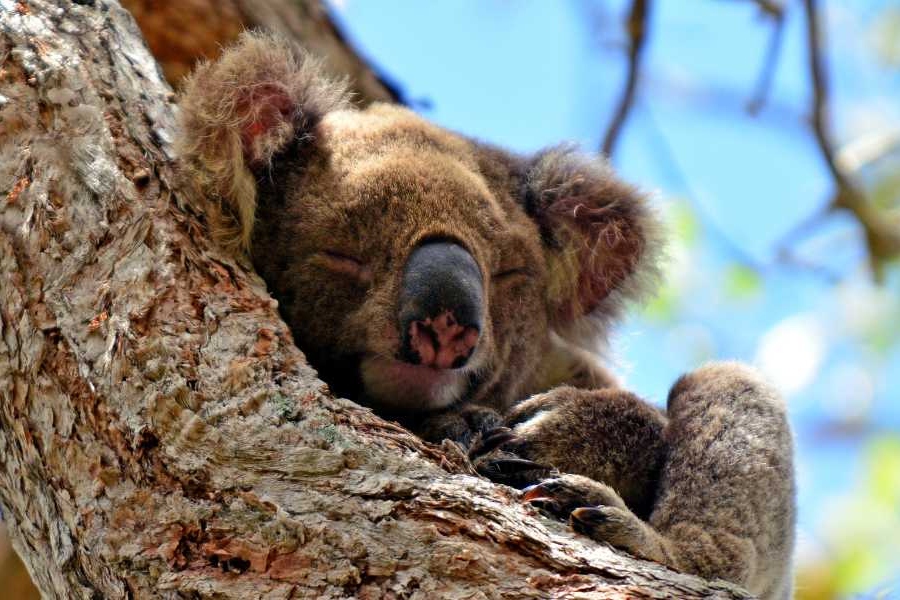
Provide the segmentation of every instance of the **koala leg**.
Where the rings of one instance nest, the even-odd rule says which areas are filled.
[[[752,368],[736,363],[713,363],[682,377],[671,389],[668,401],[669,422],[664,437],[669,450],[649,524],[663,539],[660,544],[670,566],[709,578],[722,578],[739,584],[763,598],[789,597],[791,586],[791,559],[794,541],[795,511],[792,438],[782,398]]]

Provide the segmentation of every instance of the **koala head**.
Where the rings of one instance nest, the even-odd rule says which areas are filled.
[[[202,65],[188,82],[181,103],[180,151],[185,173],[208,201],[206,211],[214,237],[227,248],[248,253],[275,296],[300,348],[335,391],[391,412],[430,411],[462,401],[475,401],[503,408],[537,388],[553,340],[603,333],[627,299],[637,296],[652,280],[659,243],[657,220],[640,193],[616,179],[603,160],[583,156],[568,146],[522,157],[437,127],[403,107],[377,104],[361,110],[350,105],[344,85],[324,77],[314,60],[283,41],[258,34],[247,34],[215,63]]]

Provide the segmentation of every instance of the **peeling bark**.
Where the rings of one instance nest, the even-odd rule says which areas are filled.
[[[476,478],[456,445],[432,446],[351,402],[331,396],[295,346],[260,278],[215,248],[207,238],[200,206],[178,184],[170,142],[173,129],[172,95],[129,14],[112,0],[0,2],[0,404],[0,501],[13,544],[44,596],[53,598],[136,597],[266,598],[745,597],[741,590],[641,562],[580,537],[518,503],[515,491]]]

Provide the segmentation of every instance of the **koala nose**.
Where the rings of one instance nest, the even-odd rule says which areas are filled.
[[[459,244],[451,241],[428,241],[415,249],[407,260],[402,277],[399,299],[399,322],[402,338],[399,357],[407,362],[442,369],[463,367],[474,352],[481,333],[483,321],[483,292],[481,272],[475,260],[469,252]]]

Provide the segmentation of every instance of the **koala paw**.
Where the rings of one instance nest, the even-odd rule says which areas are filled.
[[[523,457],[517,453],[505,449],[506,446],[516,446],[522,443],[521,438],[511,430],[505,427],[499,427],[484,433],[475,440],[469,451],[469,458],[478,473],[496,483],[501,483],[512,487],[521,488],[552,475],[555,471],[552,467]]]
[[[438,442],[444,439],[452,440],[464,448],[468,448],[487,433],[494,430],[500,425],[502,418],[496,411],[490,408],[477,405],[469,405],[460,409],[440,413],[428,417],[418,426],[417,430],[421,437],[429,441]]]
[[[552,516],[563,519],[568,519],[575,510],[584,507],[607,506],[627,511],[626,505],[619,495],[609,486],[578,475],[564,474],[540,482],[523,489],[522,501],[531,505]]]
[[[597,541],[604,542],[642,558],[661,561],[653,530],[629,510],[619,495],[611,487],[582,476],[565,474],[523,489],[522,500],[547,515],[568,521],[573,530]]]
[[[648,526],[637,518],[630,510],[608,506],[575,508],[570,515],[569,522],[572,529],[597,541],[601,541],[640,557],[647,557],[651,554],[645,549],[645,531]]]

